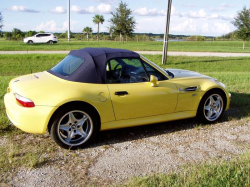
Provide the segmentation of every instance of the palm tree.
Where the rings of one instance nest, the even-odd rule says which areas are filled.
[[[93,22],[98,25],[97,32],[97,38],[99,42],[99,23],[103,24],[104,20],[105,22],[103,15],[96,14],[93,18]]]
[[[88,27],[88,26],[84,28],[82,32],[87,34],[87,41],[89,41],[89,34],[91,34],[93,32],[91,27]]]

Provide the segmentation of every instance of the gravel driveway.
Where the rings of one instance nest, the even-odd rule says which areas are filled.
[[[132,177],[147,175],[154,173],[166,173],[178,171],[185,164],[194,164],[209,160],[218,159],[224,159],[228,160],[237,155],[241,154],[250,150],[250,121],[245,118],[239,119],[229,120],[230,113],[237,113],[238,111],[229,110],[220,123],[204,126],[199,125],[194,119],[185,120],[151,125],[124,129],[101,132],[95,142],[89,147],[81,150],[73,151],[64,150],[54,145],[47,134],[43,136],[26,135],[26,142],[32,141],[47,141],[56,148],[53,154],[43,153],[47,161],[37,169],[22,168],[14,174],[6,173],[8,185],[19,186],[81,186],[85,184],[103,186],[111,184],[118,184]],[[2,137],[0,141],[6,141],[6,138]],[[16,140],[19,141],[17,136]]]

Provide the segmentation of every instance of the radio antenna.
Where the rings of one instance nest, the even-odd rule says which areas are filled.
[[[32,74],[32,70],[30,62],[30,59],[28,58],[28,61],[30,69],[30,73]],[[27,54],[28,56],[29,57],[29,54],[27,49]]]

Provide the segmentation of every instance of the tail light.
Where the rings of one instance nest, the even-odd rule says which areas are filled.
[[[55,35],[54,38],[57,38]]]
[[[33,101],[29,99],[19,95],[20,94],[15,94],[16,99],[19,104],[24,107],[35,107],[35,105]]]

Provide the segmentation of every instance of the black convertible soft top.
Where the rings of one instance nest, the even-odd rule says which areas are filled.
[[[101,48],[82,48],[84,49],[70,51],[69,55],[71,55],[79,57],[84,59],[84,62],[75,72],[68,76],[63,76],[54,72],[51,70],[47,71],[50,72],[50,73],[66,80],[78,82],[91,83],[105,83],[106,81],[106,66],[108,61],[115,58],[140,58],[139,54],[132,51],[127,50],[123,49]]]

